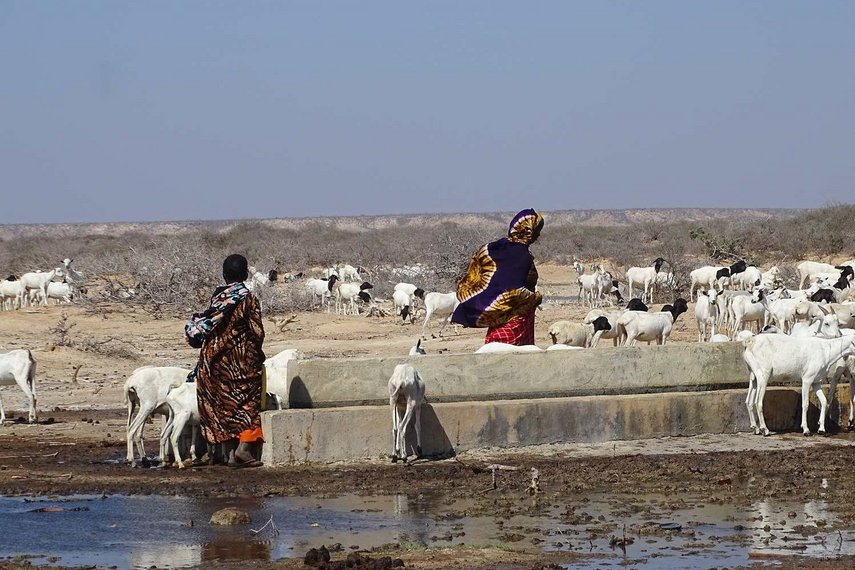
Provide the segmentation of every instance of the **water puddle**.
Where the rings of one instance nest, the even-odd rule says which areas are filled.
[[[855,531],[837,527],[837,518],[824,501],[793,503],[765,500],[746,507],[656,496],[595,495],[563,503],[553,498],[537,499],[478,498],[459,500],[436,495],[399,495],[366,497],[349,495],[330,497],[215,499],[151,496],[83,496],[40,498],[2,497],[0,503],[0,557],[30,555],[35,565],[58,561],[70,565],[94,564],[125,569],[195,566],[218,560],[269,560],[302,556],[311,546],[341,544],[341,557],[353,548],[368,549],[395,542],[403,549],[459,545],[539,548],[545,551],[569,551],[590,556],[590,567],[631,566],[635,568],[699,568],[746,564],[750,556],[779,555],[824,556],[855,555]],[[253,523],[243,527],[212,527],[208,522],[212,513],[230,505],[250,512]],[[249,529],[260,529],[271,517],[275,523],[256,534]],[[574,568],[586,567],[586,562],[573,564]]]

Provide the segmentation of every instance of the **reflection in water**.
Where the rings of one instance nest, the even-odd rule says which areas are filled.
[[[829,510],[829,505],[824,501],[809,501],[803,504],[793,503],[785,503],[773,500],[756,501],[751,508],[755,515],[749,518],[747,526],[751,531],[751,550],[771,554],[786,554],[795,551],[808,556],[855,555],[855,533],[849,530],[838,530],[833,528],[838,521],[837,516]]]
[[[163,545],[147,543],[142,543],[131,552],[129,558],[131,567],[148,569],[153,567],[164,568],[172,568],[198,566],[202,560],[202,546],[198,545],[176,544]]]
[[[224,560],[270,560],[271,556],[271,545],[266,542],[256,541],[249,538],[234,538],[231,537],[210,542],[204,544],[201,549],[201,560],[206,562]]]
[[[409,514],[409,506],[408,495],[399,494],[394,496],[394,514],[398,516]]]
[[[201,566],[212,561],[274,560],[285,557],[300,557],[309,547],[336,543],[365,549],[397,541],[403,547],[416,544],[445,547],[463,544],[524,547],[535,545],[545,550],[577,550],[581,547],[599,558],[590,559],[590,567],[629,565],[634,568],[673,568],[745,565],[750,553],[817,555],[855,554],[855,533],[845,529],[837,536],[838,519],[826,502],[786,503],[768,499],[748,506],[696,503],[689,497],[589,495],[531,509],[535,504],[499,499],[509,507],[496,516],[471,516],[498,499],[468,498],[455,500],[438,493],[365,497],[356,496],[225,499],[195,499],[184,497],[116,497],[86,499],[87,511],[62,510],[63,498],[40,499],[40,507],[56,506],[58,510],[38,513],[21,498],[0,498],[0,557],[21,554],[59,555],[63,564],[112,566],[123,569]],[[266,531],[255,537],[245,527],[213,527],[207,523],[214,511],[231,506],[248,510],[257,529],[273,516],[279,535]],[[635,541],[624,549],[615,548],[612,537],[623,523]],[[681,531],[661,532],[660,522],[682,527]]]

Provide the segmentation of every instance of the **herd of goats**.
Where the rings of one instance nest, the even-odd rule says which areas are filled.
[[[855,310],[855,259],[839,265],[808,261],[798,264],[799,289],[784,288],[777,266],[764,271],[741,260],[729,266],[704,266],[689,272],[689,297],[694,303],[699,342],[741,342],[744,347],[743,358],[749,369],[749,386],[746,401],[751,426],[756,434],[769,435],[763,414],[763,397],[770,381],[800,380],[802,389],[802,431],[808,436],[807,414],[810,391],[815,391],[821,407],[818,432],[824,433],[828,402],[821,386],[829,380],[833,396],[837,383],[847,377],[850,384],[849,428],[855,427]],[[625,274],[629,302],[624,306],[621,284],[600,265],[593,265],[589,274],[575,261],[580,300],[591,307],[583,322],[557,321],[547,329],[552,345],[545,350],[535,345],[518,346],[490,343],[479,348],[476,353],[575,350],[596,347],[601,339],[612,339],[614,346],[635,346],[638,341],[665,344],[679,315],[689,310],[688,301],[679,297],[656,312],[648,309],[657,287],[675,288],[675,275],[661,270],[666,261],[658,257],[650,267],[630,267]],[[146,458],[142,435],[145,421],[155,413],[166,417],[160,441],[160,457],[167,457],[170,443],[178,465],[183,466],[178,443],[186,425],[195,433],[199,421],[194,384],[185,382],[189,371],[181,367],[145,367],[135,370],[125,384],[124,394],[128,412],[127,435],[127,460],[135,464],[134,447],[141,458]],[[66,302],[83,283],[83,274],[73,269],[69,258],[51,272],[34,272],[4,280],[0,286],[2,304],[45,304],[52,298]],[[405,432],[411,422],[415,424],[418,456],[420,452],[420,405],[424,400],[425,386],[413,364],[397,365],[388,385],[393,417],[393,460],[406,459]],[[363,280],[358,267],[343,265],[325,269],[322,277],[305,279],[305,290],[319,306],[345,314],[359,314],[359,304],[374,303],[370,295],[371,284]],[[412,283],[400,282],[393,287],[392,301],[396,317],[413,322],[417,311],[424,311],[423,337],[432,317],[442,318],[441,334],[458,302],[455,293],[428,292]],[[0,386],[17,384],[29,399],[29,422],[37,420],[35,389],[35,361],[30,350],[14,350],[0,356]],[[297,349],[286,349],[265,362],[270,407],[280,407],[287,394],[287,362],[304,357]],[[248,288],[270,286],[277,278],[276,272],[261,273],[251,267]],[[409,355],[425,354],[418,343]],[[0,399],[0,422],[6,419]],[[70,294],[61,295],[62,285]],[[191,444],[190,456],[196,458]]]

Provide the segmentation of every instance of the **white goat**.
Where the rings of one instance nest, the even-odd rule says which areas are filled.
[[[819,276],[823,274],[830,274],[837,273],[839,276],[840,271],[836,266],[826,263],[810,261],[803,261],[797,265],[800,277],[800,288],[804,288],[806,284],[814,281]]]
[[[744,271],[731,276],[731,285],[735,288],[742,290],[752,291],[755,286],[761,285],[762,281],[762,272],[755,266],[752,265],[747,267]]]
[[[717,303],[718,292],[714,287],[698,296],[697,303],[695,309],[695,315],[698,328],[698,342],[704,342],[707,338],[707,327],[709,327],[709,337],[716,335],[716,325],[719,314],[719,309]]]
[[[371,299],[370,294],[366,291],[374,287],[368,281],[361,284],[349,282],[345,283],[340,282],[336,282],[333,287],[336,297],[336,313],[359,315],[359,311],[357,301],[361,301],[365,303],[370,303]]]
[[[64,268],[64,273],[65,281],[73,290],[79,294],[85,294],[86,292],[85,276],[83,272],[80,272],[71,267],[73,259],[66,258],[62,261]]]
[[[13,385],[17,384],[28,400],[29,404],[29,423],[35,423],[37,419],[35,378],[36,370],[36,363],[30,350],[18,349],[0,355],[0,387]],[[1,396],[0,398],[0,426],[6,418]]]
[[[772,266],[766,271],[761,274],[761,285],[768,289],[772,289],[778,287],[781,281],[780,278],[780,269],[776,266]]]
[[[401,291],[410,297],[414,296],[415,292],[418,288],[417,286],[411,283],[403,282],[398,282],[394,287],[393,291]]]
[[[607,321],[609,326],[609,330],[602,330],[595,333],[590,342],[590,347],[597,347],[601,339],[612,339],[614,347],[619,345],[620,332],[617,323],[618,318],[626,311],[622,309],[607,311],[600,309],[591,309],[583,320],[584,324],[592,324],[597,318],[604,317]]]
[[[15,310],[20,309],[23,303],[24,289],[23,283],[19,279],[15,278],[14,280],[7,279],[0,281],[0,307],[4,310]]]
[[[332,289],[337,279],[335,276],[328,279],[309,279],[306,283],[306,290],[312,297],[312,302],[314,305],[316,297],[318,298],[322,309],[326,302],[329,311],[330,302],[332,294]]]
[[[628,297],[633,298],[633,288],[634,284],[638,284],[643,290],[641,298],[642,302],[652,302],[653,296],[658,275],[661,267],[665,261],[663,258],[659,257],[654,260],[653,266],[647,267],[630,267],[626,272],[626,277],[628,285]]]
[[[363,271],[362,268],[356,268],[347,264],[343,264],[339,269],[339,277],[344,281],[362,282],[363,280],[360,274],[360,271]]]
[[[596,265],[594,274],[585,274],[581,275],[576,279],[579,286],[579,298],[584,302],[588,302],[591,307],[597,306],[601,305],[604,298],[604,293],[612,291],[612,276],[600,265]]]
[[[575,323],[565,320],[557,321],[550,326],[547,333],[551,340],[553,345],[559,344],[584,348],[591,346],[596,333],[602,331],[610,331],[612,327],[608,319],[604,316],[598,316],[590,323]]]
[[[450,321],[451,315],[459,303],[456,292],[445,293],[431,292],[425,294],[423,291],[419,290],[414,294],[422,299],[425,306],[426,314],[422,329],[422,337],[426,339],[426,333],[429,329],[429,324],[431,317],[435,315],[444,319],[437,336],[441,337],[444,329]]]
[[[127,462],[135,466],[134,449],[134,443],[142,460],[146,457],[143,439],[143,430],[146,420],[153,414],[168,416],[168,408],[166,404],[166,397],[171,390],[184,384],[191,371],[183,368],[175,367],[164,367],[147,366],[135,369],[124,384],[123,398],[128,410],[127,427]],[[165,455],[165,449],[161,441],[160,456],[162,460]],[[138,406],[139,410],[134,417],[134,411]]]
[[[178,442],[188,422],[191,427],[190,459],[194,462],[197,458],[195,445],[200,424],[200,419],[197,396],[197,384],[185,382],[183,384],[169,391],[166,397],[166,402],[168,413],[167,420],[161,433],[161,449],[167,449],[167,444],[171,443],[174,459],[179,469],[186,467],[181,457]]]
[[[392,463],[397,462],[399,458],[406,463],[409,454],[406,449],[406,433],[411,420],[415,422],[416,440],[416,458],[420,457],[422,452],[421,443],[421,424],[420,420],[421,406],[425,401],[425,384],[412,364],[398,364],[394,369],[388,383],[389,402],[392,415],[392,426],[393,448]],[[420,339],[410,351],[410,356],[424,354]]]
[[[837,319],[836,315],[826,315],[813,318],[810,323],[800,322],[795,324],[790,332],[790,336],[795,338],[802,337],[837,338],[842,336]]]
[[[785,333],[789,333],[795,321],[796,308],[805,300],[798,298],[779,298],[771,301],[765,289],[761,288],[757,288],[752,294],[752,302],[758,302],[762,304],[768,313],[772,322]]]
[[[842,358],[855,354],[855,336],[851,336],[832,339],[811,338],[795,338],[778,334],[760,334],[744,342],[745,348],[743,358],[750,370],[748,391],[746,402],[751,426],[756,434],[770,435],[763,414],[763,401],[769,381],[775,379],[800,379],[802,387],[802,415],[801,427],[804,435],[811,435],[807,422],[810,391],[814,389],[821,405],[819,425],[819,433],[825,433],[825,422],[828,404],[827,399],[821,388],[821,384],[827,376],[832,365]]]
[[[719,318],[717,325],[720,329],[727,330],[731,330],[733,326],[734,322],[733,301],[738,297],[744,296],[750,298],[751,292],[747,291],[723,290],[718,293]]]
[[[20,280],[23,285],[26,296],[31,290],[35,290],[39,292],[41,296],[41,303],[47,305],[47,289],[48,285],[53,279],[64,275],[62,268],[58,267],[48,272],[43,272],[39,271],[26,273],[21,276]]]
[[[687,310],[687,305],[684,299],[677,299],[672,307],[667,305],[668,309],[655,313],[636,311],[627,311],[618,318],[618,326],[623,328],[626,335],[625,346],[635,346],[637,341],[644,341],[648,342],[655,341],[660,345],[664,345],[670,335],[675,321],[679,315]]]
[[[268,275],[259,272],[254,266],[249,266],[248,271],[249,277],[245,282],[246,288],[253,292],[257,288],[265,287],[270,285],[270,280]]]
[[[70,284],[58,282],[49,282],[47,288],[48,299],[52,299],[56,300],[57,304],[64,303],[71,303],[73,299],[73,290]]]
[[[277,409],[283,409],[283,402],[287,402],[288,398],[288,362],[304,358],[303,352],[295,348],[283,350],[272,357],[267,358],[264,363],[266,378],[266,392],[274,397]]]
[[[405,290],[395,289],[392,296],[395,315],[401,316],[403,322],[409,317],[413,316],[411,296],[404,291]]]
[[[826,306],[826,310],[832,312],[837,316],[840,327],[855,328],[855,304],[849,303],[833,303]]]
[[[723,289],[726,282],[729,280],[730,272],[728,267],[718,266],[706,266],[696,269],[690,272],[690,301],[694,299],[696,289],[708,289],[715,288],[719,290]]]

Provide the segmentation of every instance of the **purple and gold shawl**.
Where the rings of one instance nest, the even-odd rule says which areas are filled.
[[[529,314],[541,303],[542,295],[534,290],[537,279],[537,273],[529,247],[538,237],[543,225],[543,217],[531,208],[518,213],[509,224],[508,237],[484,245],[473,256],[466,274],[458,283],[457,296],[460,303],[453,313],[452,322],[468,327],[491,328],[503,325],[515,316]]]

